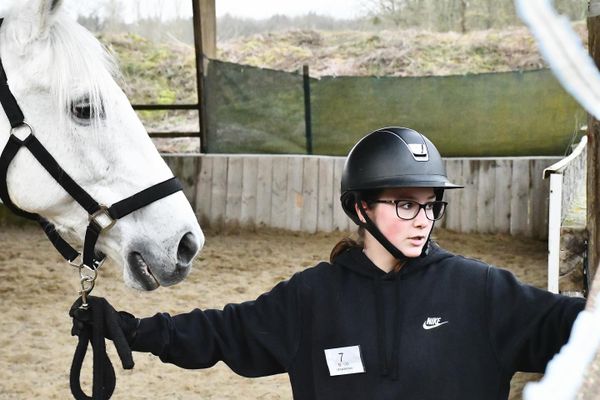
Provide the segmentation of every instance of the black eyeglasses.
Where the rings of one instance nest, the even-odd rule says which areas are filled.
[[[411,200],[372,200],[367,203],[374,203],[395,204],[397,217],[403,220],[412,220],[417,216],[421,209],[424,209],[427,219],[433,221],[441,219],[443,216],[448,203],[443,201],[433,201],[422,204]]]

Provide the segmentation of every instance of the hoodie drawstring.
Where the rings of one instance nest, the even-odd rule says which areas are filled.
[[[388,376],[389,373],[387,356],[385,351],[386,335],[384,324],[384,318],[383,314],[384,312],[381,291],[381,280],[376,277],[373,281],[373,287],[375,298],[376,327],[377,333],[377,341],[380,364],[380,375],[383,377]]]
[[[392,366],[392,378],[394,381],[399,379],[399,367],[398,352],[400,344],[400,334],[401,330],[400,323],[400,318],[398,308],[399,303],[400,299],[400,276],[394,283],[394,305],[395,309],[394,316],[394,325],[393,323],[394,331],[394,338],[393,343],[391,360]]]
[[[382,284],[380,278],[374,278],[373,283],[373,287],[375,299],[375,305],[377,340],[378,352],[380,363],[380,375],[383,377],[389,377],[394,380],[399,379],[399,372],[398,351],[400,343],[400,319],[398,309],[398,303],[400,299],[399,278],[393,283],[394,289],[393,304],[386,305],[393,308],[393,325],[391,325],[393,338],[391,351],[386,351],[387,335],[384,319],[385,319],[384,312],[385,307],[382,295]]]

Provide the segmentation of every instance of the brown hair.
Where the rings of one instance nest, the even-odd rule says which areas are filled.
[[[362,249],[364,248],[365,228],[361,226],[358,229],[356,233],[356,238],[350,237],[346,237],[340,240],[333,248],[330,254],[330,262],[333,263],[335,259],[341,254],[347,250],[353,248],[357,248]]]
[[[350,237],[346,237],[339,241],[333,248],[330,254],[330,263],[333,263],[334,261],[339,255],[348,250],[354,248],[364,249],[365,228],[361,225],[356,232],[357,239]],[[398,272],[402,267],[405,263],[405,261],[397,260],[397,262],[393,269],[394,272]]]
[[[365,228],[363,226],[359,226],[356,233],[356,238],[350,237],[346,237],[339,241],[333,248],[330,254],[330,262],[333,263],[335,258],[344,252],[349,249],[354,248],[364,249]],[[384,189],[374,189],[372,190],[365,190],[360,192],[360,199],[367,201],[376,199],[380,196]]]

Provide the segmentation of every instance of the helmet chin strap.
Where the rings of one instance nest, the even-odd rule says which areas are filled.
[[[363,222],[358,219],[361,225],[395,258],[402,262],[411,259],[405,255],[395,246],[389,241],[372,221],[367,214],[365,209],[362,204],[360,196],[356,196],[356,201],[357,207],[365,222]],[[429,246],[431,234],[435,220],[433,224],[421,253],[419,257],[423,257],[427,255],[429,251]]]

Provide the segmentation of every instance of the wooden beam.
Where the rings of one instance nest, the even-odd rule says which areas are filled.
[[[216,28],[216,11],[215,0],[194,0],[200,2],[200,11],[203,46],[204,55],[210,59],[214,59],[217,57]]]
[[[132,107],[136,110],[147,110],[151,111],[164,110],[198,110],[199,104],[138,104],[133,104]]]
[[[205,153],[207,149],[207,144],[206,140],[207,136],[206,95],[204,88],[205,82],[207,59],[216,58],[216,13],[215,0],[192,0],[193,10],[194,39],[195,43],[197,82],[197,89],[199,109],[199,122],[201,134],[201,141],[200,146],[201,152]]]
[[[588,244],[589,248],[588,253],[588,259],[590,279],[594,278],[600,258],[600,163],[600,122],[590,115],[588,120],[587,179],[587,216]],[[594,12],[589,15],[587,22],[588,28],[589,52],[596,65],[600,67],[600,17]],[[600,0],[592,0],[589,5],[591,11],[598,10],[600,5]]]
[[[600,275],[596,275],[597,266],[600,259],[600,246],[598,242],[600,231],[600,218],[598,214],[600,207],[599,203],[600,199],[600,163],[600,148],[599,144],[600,134],[600,122],[589,115],[588,120],[587,169],[587,217],[589,278],[593,283],[588,298],[587,309],[592,310],[596,308],[595,299],[600,289]],[[587,22],[588,28],[589,52],[597,67],[600,65],[600,0],[590,0],[588,4],[589,10]],[[579,389],[576,397],[580,399],[591,399],[600,392],[600,380],[598,376],[600,361],[600,352],[597,351]]]

